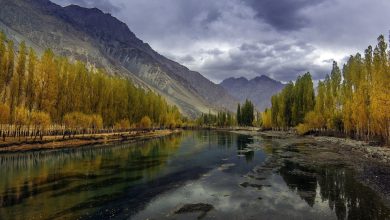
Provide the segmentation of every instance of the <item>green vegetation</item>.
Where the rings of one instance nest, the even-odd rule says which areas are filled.
[[[196,120],[196,124],[199,126],[209,126],[226,127],[230,127],[236,125],[236,121],[234,117],[231,112],[225,111],[220,111],[215,115],[210,113],[206,114],[204,113]]]
[[[354,138],[365,140],[375,139],[385,143],[390,143],[390,69],[389,52],[384,37],[380,35],[377,46],[373,49],[370,45],[365,51],[364,57],[358,53],[354,56],[351,56],[341,71],[336,62],[334,62],[331,74],[326,76],[325,80],[318,83],[317,94],[315,98],[314,94],[313,85],[310,74],[308,73],[298,78],[295,84],[290,82],[282,92],[272,97],[272,108],[262,113],[263,128],[285,129],[296,126],[299,133],[303,134],[312,131],[331,131],[337,133],[341,133]]]
[[[283,89],[281,93],[273,96],[271,100],[272,106],[271,112],[267,114],[263,114],[263,121],[270,121],[273,128],[287,128],[298,125],[298,124],[303,122],[305,115],[309,112],[313,110],[315,102],[314,98],[315,98],[312,79],[310,73],[307,73],[302,76],[298,77],[295,84],[291,82]],[[268,117],[271,116],[271,120]]]
[[[240,126],[253,126],[254,118],[254,106],[252,102],[248,100],[246,100],[244,104],[241,107],[238,103],[236,118],[237,120],[237,124]]]
[[[151,91],[147,91],[136,87],[127,79],[115,76],[110,76],[102,70],[91,67],[81,61],[71,62],[68,58],[55,56],[51,50],[46,50],[42,56],[37,56],[35,51],[26,47],[23,42],[18,46],[19,51],[15,54],[13,41],[6,39],[4,33],[0,33],[0,123],[2,124],[0,128],[2,136],[15,135],[13,136],[27,135],[31,136],[34,131],[42,131],[47,129],[54,130],[76,130],[80,132],[95,132],[100,129],[107,128],[127,129],[135,126],[148,128],[158,126],[174,128],[182,125],[181,116],[176,106],[169,106],[164,99]]]
[[[220,111],[215,115],[210,113],[206,114],[203,114],[197,119],[196,124],[199,126],[211,126],[220,127],[243,126],[253,126],[261,123],[255,120],[254,107],[253,103],[247,99],[242,106],[239,103],[236,114],[236,118],[230,111]],[[255,118],[260,120],[260,114]]]

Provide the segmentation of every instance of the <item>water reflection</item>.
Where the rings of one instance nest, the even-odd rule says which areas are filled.
[[[243,135],[238,135],[237,138],[237,143],[238,155],[244,156],[246,160],[246,161],[250,162],[253,160],[254,156],[254,150],[253,150],[247,147],[254,142],[253,139],[247,136]]]
[[[200,215],[174,215],[174,210],[186,203],[207,203],[214,207],[204,218],[222,219],[220,218],[255,219],[259,216],[268,219],[284,219],[288,218],[311,219],[387,219],[390,214],[377,195],[354,180],[351,171],[341,168],[324,168],[304,166],[287,161],[278,171],[266,165],[266,154],[276,153],[273,148],[277,143],[269,139],[262,139],[225,132],[196,131],[175,135],[142,143],[111,146],[101,146],[79,149],[0,155],[0,219],[31,219],[35,218],[50,219],[74,219],[78,218],[89,219],[127,218],[142,219],[150,218],[159,219],[182,219],[195,218]]]
[[[344,168],[326,167],[318,168],[320,167],[310,168],[304,167],[292,162],[286,162],[284,166],[280,169],[280,173],[286,183],[291,190],[296,191],[298,195],[312,207],[315,205],[316,197],[317,196],[316,192],[318,191],[322,201],[326,201],[328,203],[329,209],[334,211],[338,219],[342,220],[347,219],[388,219],[390,216],[390,210],[381,202],[381,198],[370,189],[355,180],[352,171]]]
[[[172,136],[135,145],[122,145],[114,147],[94,147],[87,149],[62,150],[51,152],[37,152],[22,154],[6,154],[0,156],[0,193],[0,219],[28,219],[32,217],[50,217],[55,212],[57,217],[72,216],[71,213],[58,212],[59,207],[66,209],[78,204],[79,209],[70,209],[77,215],[77,210],[83,213],[88,209],[93,209],[109,201],[111,195],[120,194],[124,188],[142,181],[146,181],[154,175],[159,174],[168,161],[169,157],[179,149],[181,137]],[[79,201],[86,201],[85,205]]]

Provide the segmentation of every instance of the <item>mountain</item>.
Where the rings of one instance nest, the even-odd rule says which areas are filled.
[[[127,25],[114,17],[95,8],[89,9],[74,5],[62,7],[47,0],[0,0],[0,29],[16,42],[24,41],[38,51],[43,51],[47,48],[51,48],[56,54],[69,57],[75,60],[81,60],[96,68],[105,68],[109,74],[118,75],[129,78],[138,86],[153,90],[166,98],[169,103],[177,105],[183,114],[193,118],[203,112],[225,108],[233,111],[237,102],[233,97],[228,94],[224,88],[215,84],[197,72],[192,71],[176,62],[168,59],[155,51],[146,43],[136,37]]]
[[[270,101],[272,96],[277,93],[283,89],[285,85],[278,81],[272,79],[264,75],[262,75],[249,80],[243,77],[238,78],[234,78],[234,77],[226,79],[219,84],[226,89],[230,94],[241,102],[244,102],[246,98],[250,100],[256,105],[257,109],[262,111],[271,105]]]

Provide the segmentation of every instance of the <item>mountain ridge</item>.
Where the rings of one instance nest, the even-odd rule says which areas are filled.
[[[277,81],[265,75],[260,75],[262,76],[257,76],[249,80],[244,77],[230,77],[222,81],[219,85],[225,88],[230,94],[241,102],[243,102],[247,99],[251,100],[255,105],[258,110],[262,111],[271,105],[270,100],[272,96],[277,93],[283,89],[285,85],[279,81]]]
[[[57,54],[79,60],[85,61],[98,68],[104,68],[111,74],[129,78],[138,85],[154,91],[165,97],[172,104],[176,104],[184,114],[193,118],[202,112],[215,111],[223,108],[233,111],[237,102],[224,88],[210,81],[200,73],[190,70],[186,67],[161,55],[136,36],[127,25],[111,15],[95,8],[89,9],[74,5],[62,7],[47,0],[18,0],[12,1],[0,0],[0,16],[1,28],[15,33],[18,42],[25,40],[42,50],[50,47]]]

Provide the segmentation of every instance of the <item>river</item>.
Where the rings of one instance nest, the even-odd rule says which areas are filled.
[[[356,181],[352,170],[341,166],[335,167],[318,167],[308,170],[288,161],[279,161],[277,166],[268,163],[273,153],[273,146],[278,143],[271,139],[224,132],[208,131],[187,131],[182,133],[140,143],[130,144],[118,144],[111,146],[97,146],[75,149],[8,154],[0,154],[0,219],[172,219],[358,219],[390,219],[390,211],[373,191]],[[187,205],[188,210],[180,209]]]

